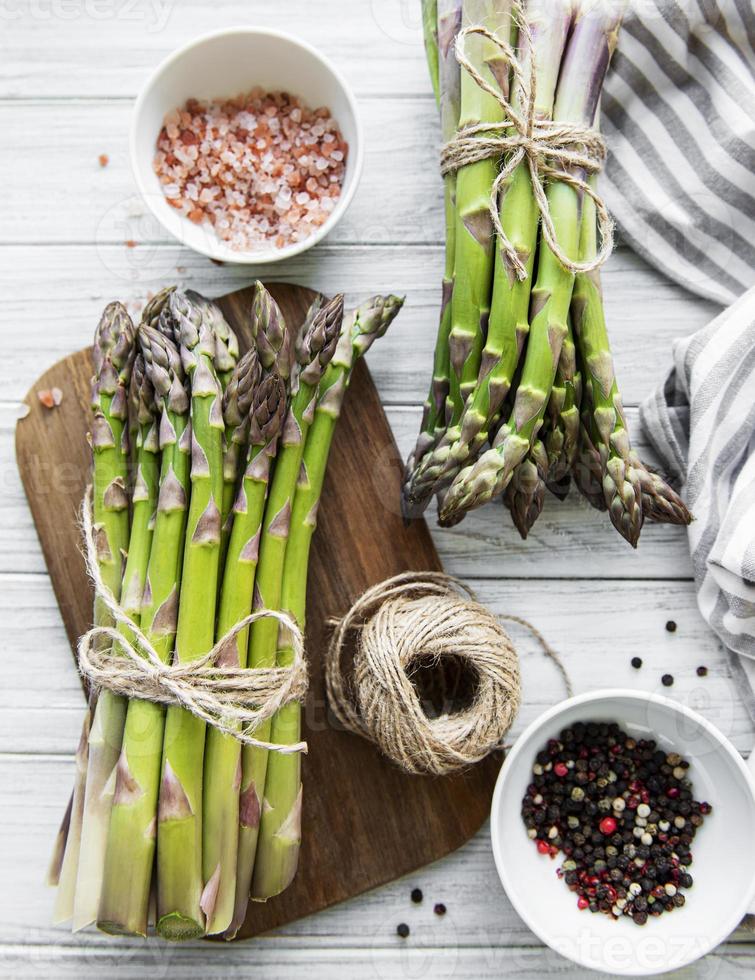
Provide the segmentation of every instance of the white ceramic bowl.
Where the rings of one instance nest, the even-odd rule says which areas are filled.
[[[543,942],[580,965],[615,975],[646,976],[682,967],[711,951],[735,929],[755,898],[755,782],[731,743],[701,716],[669,698],[625,690],[605,690],[575,697],[551,708],[526,729],[506,758],[497,782],[492,804],[491,833],[495,862],[506,893],[525,923]],[[577,909],[576,897],[555,874],[563,859],[540,855],[526,834],[520,811],[536,755],[548,740],[576,721],[615,721],[632,736],[656,739],[662,749],[678,752],[688,759],[696,799],[709,801],[714,809],[693,841],[692,889],[685,892],[686,906],[649,920],[644,926]]]
[[[149,208],[165,229],[183,244],[213,259],[240,264],[270,263],[294,256],[312,247],[333,229],[345,212],[355,192],[362,168],[363,143],[356,103],[348,85],[338,70],[326,59],[307,43],[279,31],[239,27],[201,36],[171,55],[157,68],[140,93],[133,112],[130,139],[131,162],[136,182]],[[329,107],[349,147],[345,177],[340,197],[328,220],[309,238],[281,249],[270,248],[258,251],[235,251],[220,240],[208,226],[194,224],[167,203],[153,169],[156,142],[166,114],[193,97],[202,100],[230,97],[249,91],[259,85],[269,91],[283,90],[300,97],[312,108],[322,105]]]

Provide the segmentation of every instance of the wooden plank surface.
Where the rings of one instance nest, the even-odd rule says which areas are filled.
[[[698,613],[691,581],[522,580],[467,579],[482,601],[497,614],[517,613],[537,625],[562,656],[577,693],[610,684],[670,694],[709,717],[745,752],[752,747],[752,726],[714,638]],[[39,575],[5,576],[0,594],[0,620],[7,623],[7,647],[16,654],[6,663],[0,692],[0,753],[39,752],[68,758],[74,751],[80,728],[81,690],[49,580]],[[524,702],[511,737],[564,694],[561,680],[530,634],[514,624],[507,626],[516,643],[522,663]],[[676,678],[670,693],[661,687],[660,678],[667,671]],[[645,663],[639,672],[630,667],[630,658],[639,653]],[[28,681],[28,663],[38,664],[34,686]],[[700,663],[709,667],[709,676],[699,679],[695,672]],[[678,625],[673,635],[665,629],[670,618]]]
[[[304,811],[300,868],[290,888],[261,905],[252,903],[238,939],[254,936],[323,909],[408,873],[452,852],[477,832],[487,815],[498,768],[493,758],[460,775],[434,779],[410,776],[380,755],[373,745],[330,724],[324,681],[324,660],[331,618],[344,615],[355,598],[373,585],[407,570],[442,570],[424,520],[404,524],[399,509],[389,504],[399,497],[402,473],[391,432],[367,368],[361,361],[354,370],[330,456],[309,566],[306,641],[310,683],[303,707],[303,727],[310,750],[303,765]],[[65,390],[68,396],[54,412],[42,407],[32,390],[26,398],[29,414],[18,423],[16,439],[17,462],[72,650],[91,623],[92,593],[84,565],[76,514],[91,474],[89,457],[91,348],[70,355],[47,371],[33,387]],[[249,312],[255,290],[251,287],[222,297],[218,302],[238,337],[242,355],[253,344]],[[267,284],[294,336],[315,294],[296,285]],[[372,460],[381,454],[393,463],[376,469]]]
[[[41,371],[88,341],[103,304],[116,296],[137,302],[163,282],[176,279],[216,295],[248,283],[247,270],[214,265],[167,242],[147,223],[128,171],[127,126],[133,97],[159,58],[202,31],[244,22],[282,26],[316,44],[344,71],[358,93],[367,139],[364,180],[342,227],[314,252],[265,274],[359,297],[381,288],[407,292],[409,300],[393,333],[370,354],[369,364],[402,453],[412,442],[429,374],[442,266],[441,210],[436,169],[438,133],[420,38],[419,0],[322,0],[317,5],[301,0],[229,0],[209,5],[197,0],[34,0],[0,4],[0,159],[6,192],[0,224],[0,327],[9,356],[0,359],[0,610],[7,637],[0,707],[0,848],[5,873],[0,898],[0,977],[169,976],[218,978],[274,974],[282,980],[344,980],[438,978],[480,980],[583,976],[582,972],[537,945],[508,904],[494,874],[486,829],[460,851],[419,874],[287,928],[283,934],[232,949],[129,946],[92,933],[74,937],[49,925],[51,897],[40,882],[48,846],[68,787],[80,692],[13,460],[13,420],[24,392]],[[446,569],[466,577],[495,611],[513,610],[532,619],[563,651],[578,691],[620,682],[655,691],[660,671],[675,673],[674,694],[717,721],[746,752],[755,738],[721,653],[697,612],[683,530],[647,528],[636,555],[590,512],[571,501],[547,510],[526,545],[491,506],[450,531],[431,530]],[[706,324],[717,310],[669,283],[622,247],[605,268],[604,279],[611,332],[625,403],[635,407],[664,378],[673,339]],[[559,680],[529,638],[516,634],[524,662],[525,701],[517,728],[563,695]],[[752,976],[755,959],[750,945],[728,945],[678,977],[702,979]],[[711,669],[711,686],[702,687],[693,670],[703,656]],[[424,906],[412,907],[407,890],[416,883],[426,890]],[[427,904],[446,900],[450,915],[436,921]],[[635,675],[625,662],[638,649],[647,665]],[[400,943],[394,928],[402,919],[411,923],[412,936]],[[629,411],[635,440],[645,453],[635,412]],[[680,623],[673,637],[663,627],[670,614]],[[110,166],[100,170],[96,157],[109,154]],[[591,611],[577,616],[575,598]],[[32,683],[23,674],[30,664],[36,667]]]
[[[147,295],[168,282],[187,284],[210,295],[221,295],[247,284],[256,273],[267,279],[298,283],[330,293],[345,291],[350,302],[376,292],[407,294],[407,303],[387,345],[375,345],[366,359],[385,404],[421,404],[429,382],[440,298],[443,252],[439,245],[323,245],[284,264],[264,267],[252,273],[243,266],[219,266],[180,247],[158,245],[132,249],[122,245],[53,245],[46,246],[23,244],[0,246],[0,289],[2,321],[13,334],[14,357],[0,360],[0,391],[5,400],[20,400],[39,373],[75,349],[87,346],[104,304],[116,297],[128,302],[133,311],[140,309]],[[673,339],[705,326],[717,309],[712,305],[689,296],[679,287],[666,281],[627,249],[619,249],[606,265],[603,277],[607,313],[618,374],[627,405],[637,405],[664,379]]]

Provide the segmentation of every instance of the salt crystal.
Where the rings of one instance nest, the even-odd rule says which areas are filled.
[[[341,134],[326,109],[311,110],[286,93],[266,93],[258,88],[248,95],[204,104],[190,99],[183,109],[176,109],[165,117],[152,165],[169,203],[195,223],[212,225],[217,235],[232,248],[242,250],[269,246],[282,247],[293,241],[303,241],[327,220],[341,191],[344,170]]]

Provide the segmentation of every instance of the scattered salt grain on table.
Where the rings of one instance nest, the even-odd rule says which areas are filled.
[[[62,403],[63,393],[61,389],[56,386],[51,389],[44,389],[37,392],[38,399],[43,406],[48,409],[52,409],[57,407]]]
[[[192,99],[166,116],[157,144],[154,168],[168,203],[197,224],[209,224],[218,236],[234,250],[251,251],[272,247],[279,248],[305,240],[327,221],[340,195],[344,178],[348,148],[328,108],[310,109],[297,98],[283,92],[266,93],[258,87],[248,94],[233,99],[202,102]]]

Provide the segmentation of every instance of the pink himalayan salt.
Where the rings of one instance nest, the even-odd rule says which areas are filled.
[[[190,98],[184,107],[167,113],[159,136],[153,166],[169,204],[197,224],[208,224],[219,238],[235,250],[251,251],[272,247],[279,249],[310,237],[329,217],[341,192],[349,149],[327,107],[312,109],[284,91],[268,93],[257,87],[249,93],[232,99],[201,102]]]

